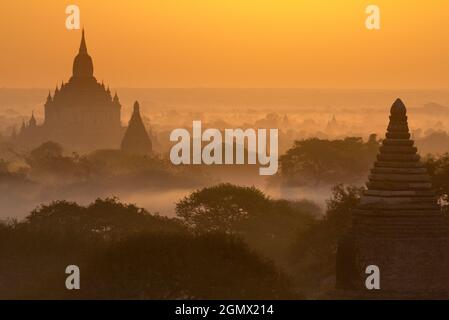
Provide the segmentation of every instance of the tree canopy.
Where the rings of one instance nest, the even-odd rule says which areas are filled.
[[[133,205],[121,203],[115,198],[97,200],[86,207],[72,202],[60,201],[41,206],[33,211],[23,222],[0,223],[0,298],[5,299],[188,299],[198,298],[219,299],[261,299],[298,298],[287,277],[265,258],[254,252],[240,238],[222,233],[193,234],[176,219],[159,217]],[[82,291],[69,291],[64,288],[65,268],[73,263],[82,269]]]
[[[356,181],[365,176],[374,160],[378,150],[379,145],[374,134],[365,143],[362,138],[350,137],[340,140],[325,140],[317,138],[295,141],[294,146],[283,155],[280,158],[281,173],[285,183],[293,185],[310,185],[317,186],[323,183],[332,184],[344,182],[348,183]]]

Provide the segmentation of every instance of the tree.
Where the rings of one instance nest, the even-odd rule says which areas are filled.
[[[63,150],[62,146],[57,143],[50,141],[49,141],[42,144],[38,147],[32,150],[30,153],[31,160],[39,161],[45,159],[62,157],[63,151]]]
[[[320,209],[316,204],[306,201],[300,201],[274,200],[267,197],[259,190],[254,187],[245,187],[228,184],[220,184],[215,186],[198,190],[183,199],[176,204],[176,214],[193,232],[201,234],[215,232],[219,232],[240,236],[251,248],[284,265],[288,259],[291,245],[298,233],[306,229],[315,216],[320,215]]]
[[[118,239],[126,235],[152,231],[186,233],[185,229],[178,221],[152,214],[143,209],[131,204],[124,204],[119,202],[117,198],[108,198],[104,199],[98,199],[89,205],[84,207],[72,202],[62,201],[53,202],[48,205],[42,205],[34,210],[26,218],[22,225],[30,230],[63,236],[69,235],[83,238]]]
[[[287,184],[296,184],[301,185],[311,183],[316,186],[322,183],[335,183],[343,181],[348,182],[358,180],[360,176],[364,176],[369,169],[377,153],[379,144],[376,140],[375,135],[371,135],[369,140],[365,144],[361,138],[349,137],[342,140],[325,140],[314,138],[305,140],[295,141],[294,146],[290,149],[284,155],[280,157],[280,164],[282,177]]]
[[[432,185],[435,189],[441,206],[445,215],[449,217],[449,153],[445,153],[439,156],[435,156],[429,155],[425,160],[425,164],[429,173],[431,177]]]
[[[132,205],[119,203],[115,198],[96,201],[87,206],[62,201],[38,208],[23,221],[9,224],[0,224],[0,299],[194,299],[282,299],[297,298],[289,281],[274,265],[249,249],[247,245],[234,236],[220,233],[195,235],[189,232],[175,219],[158,217]],[[66,266],[75,263],[82,271],[82,291],[69,291],[64,288]]]
[[[351,224],[353,212],[354,210],[360,202],[361,197],[365,188],[353,186],[346,186],[342,184],[338,184],[332,187],[332,194],[330,199],[326,201],[327,207],[325,218],[326,222],[332,230],[335,239],[338,239],[347,232]]]
[[[318,287],[323,292],[330,290],[334,287],[336,254],[339,241],[347,232],[351,226],[352,215],[359,203],[364,188],[352,186],[346,186],[342,184],[333,186],[331,198],[327,202],[327,208],[324,217],[314,220],[307,229],[299,233],[292,251],[292,265],[296,271],[295,276],[297,285],[308,292],[317,292]]]
[[[29,176],[37,180],[51,182],[58,184],[62,182],[66,183],[72,181],[86,180],[89,176],[90,170],[88,162],[82,157],[75,154],[71,156],[63,156],[63,148],[57,143],[49,141],[32,150],[25,159],[30,168]]]
[[[176,214],[183,220],[185,224],[191,228],[201,232],[215,232],[232,233],[238,230],[238,225],[251,216],[260,214],[266,209],[269,204],[269,199],[259,190],[254,187],[243,187],[230,184],[220,184],[215,186],[195,191],[180,201],[176,205]]]
[[[225,299],[287,299],[295,297],[291,285],[283,274],[278,272],[273,265],[249,250],[243,242],[231,236],[223,234],[192,235],[164,234],[152,233],[133,236],[114,243],[104,251],[99,252],[89,262],[85,270],[85,285],[81,294],[83,298],[105,299]]]

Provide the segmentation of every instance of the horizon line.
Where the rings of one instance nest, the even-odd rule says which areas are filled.
[[[442,88],[356,88],[358,87],[350,88],[319,87],[256,87],[258,86],[250,87],[215,86],[203,86],[187,87],[175,86],[171,87],[155,86],[154,87],[148,86],[141,87],[137,86],[136,87],[130,86],[110,86],[110,88],[118,89],[149,90],[165,90],[169,89],[174,90],[184,90],[188,89],[193,90],[241,90],[311,90],[309,91],[318,90],[341,91],[449,91],[449,88],[440,87]],[[0,90],[53,90],[53,87],[35,87],[31,86],[27,87],[1,86]]]

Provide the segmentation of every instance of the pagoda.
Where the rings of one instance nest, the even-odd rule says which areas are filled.
[[[134,105],[134,110],[127,129],[123,138],[121,145],[121,150],[131,154],[140,155],[151,155],[152,151],[152,143],[149,137],[142,120],[140,113],[140,107],[138,102],[136,101]]]
[[[353,214],[352,227],[347,235],[340,241],[337,254],[337,288],[350,292],[358,297],[403,298],[449,298],[449,230],[438,204],[426,167],[421,161],[410,135],[408,126],[406,108],[401,100],[397,99],[392,106],[388,128],[370,175],[366,190],[362,196],[358,207]],[[367,277],[366,268],[372,264],[379,268],[380,289],[368,290],[364,284]]]
[[[67,83],[63,83],[55,89],[53,96],[49,93],[44,106],[45,118],[43,124],[37,125],[33,116],[30,121],[30,125],[25,134],[19,135],[18,140],[24,144],[35,146],[49,140],[59,143],[66,149],[76,151],[90,151],[100,149],[115,149],[119,147],[124,130],[121,124],[121,105],[117,93],[113,97],[110,90],[102,83],[98,82],[94,75],[94,68],[93,61],[88,52],[85,34],[83,29],[79,50],[73,62],[72,75]]]

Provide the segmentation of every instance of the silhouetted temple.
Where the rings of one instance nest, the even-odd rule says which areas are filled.
[[[120,112],[121,106],[117,94],[112,98],[110,90],[105,88],[103,84],[98,83],[93,74],[93,62],[88,53],[85,38],[83,31],[79,52],[73,62],[73,74],[68,83],[62,85],[60,89],[56,88],[53,98],[49,95],[45,107],[45,120],[44,127],[63,144],[81,148],[85,147],[92,149],[117,147],[118,142],[123,132],[120,121]]]
[[[139,103],[136,101],[134,105],[134,110],[127,129],[121,144],[121,148],[122,150],[132,154],[146,155],[150,155],[152,152],[152,143],[149,137],[141,118],[140,111]]]
[[[109,89],[105,87],[103,83],[99,83],[94,76],[94,69],[92,59],[88,53],[84,31],[83,32],[79,51],[73,62],[73,72],[69,82],[56,88],[53,96],[49,93],[45,105],[45,122],[37,127],[34,117],[30,120],[29,125],[24,127],[19,135],[21,142],[32,145],[50,140],[57,142],[70,149],[85,151],[99,149],[118,148],[124,132],[120,119],[121,105],[117,93],[113,98]]]
[[[374,295],[384,298],[407,298],[448,297],[449,285],[449,230],[437,203],[426,168],[422,163],[413,142],[410,138],[405,106],[399,98],[393,104],[385,140],[382,144],[367,184],[367,189],[362,197],[359,208],[354,212],[352,229],[339,245],[337,257],[337,287],[359,295],[361,297]],[[370,265],[377,265],[380,270],[380,290],[369,290],[365,287],[366,269]]]

